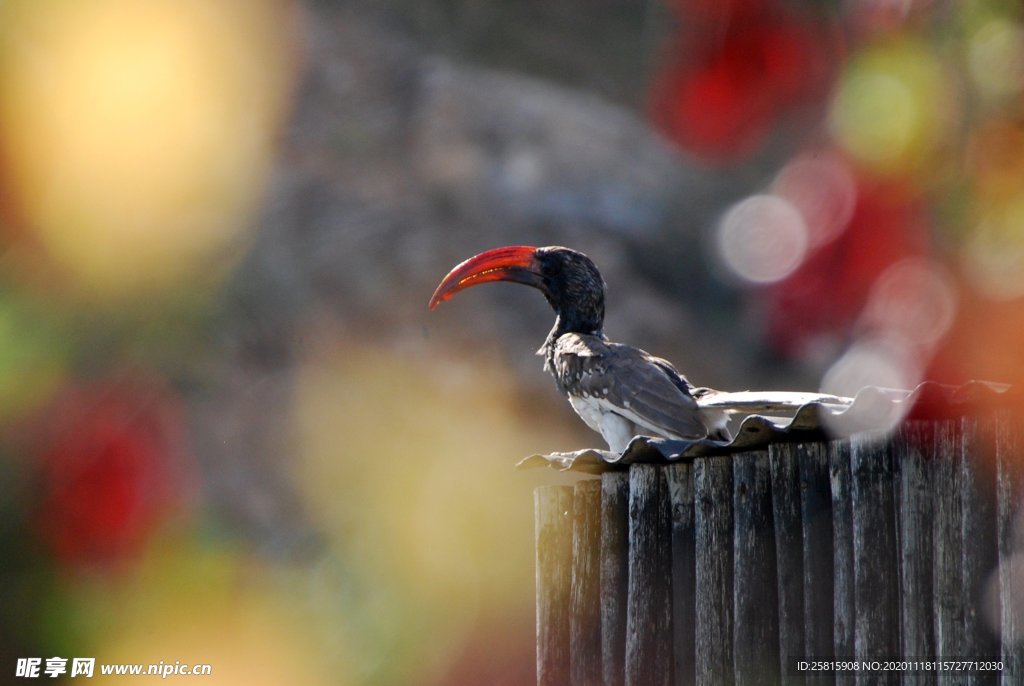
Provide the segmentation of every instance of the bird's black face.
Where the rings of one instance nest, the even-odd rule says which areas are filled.
[[[591,259],[584,254],[565,247],[552,246],[537,249],[534,256],[543,284],[540,288],[556,313],[565,321],[560,322],[567,331],[585,333],[595,333],[600,331],[604,316],[604,282],[596,266]]]
[[[561,332],[600,333],[603,324],[604,310],[604,285],[602,277],[593,262],[584,254],[564,247],[554,246],[539,248],[528,246],[509,246],[488,251],[473,257],[454,268],[439,285],[430,302],[431,309],[464,288],[491,281],[513,281],[534,287],[542,292],[558,316],[558,328]]]

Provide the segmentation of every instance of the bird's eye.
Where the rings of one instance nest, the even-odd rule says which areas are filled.
[[[561,263],[556,261],[548,261],[543,264],[541,268],[542,274],[546,277],[553,277],[559,274],[562,269]]]

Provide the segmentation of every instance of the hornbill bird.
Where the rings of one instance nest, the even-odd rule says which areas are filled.
[[[564,247],[507,246],[481,253],[456,266],[442,281],[429,301],[431,311],[460,290],[482,283],[498,281],[518,282],[539,289],[556,313],[555,324],[538,353],[544,358],[544,368],[552,374],[559,390],[567,396],[574,410],[590,428],[600,433],[613,451],[622,453],[635,435],[694,440],[708,438],[725,441],[730,438],[726,424],[731,408],[699,405],[698,400],[718,392],[693,386],[671,363],[635,347],[610,341],[604,334],[605,286],[597,267],[586,254]]]

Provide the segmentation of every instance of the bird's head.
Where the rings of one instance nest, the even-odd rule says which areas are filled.
[[[432,310],[459,291],[477,284],[496,281],[509,281],[529,285],[541,291],[557,314],[562,330],[583,333],[600,333],[604,316],[604,282],[596,266],[585,254],[565,247],[508,246],[487,251],[471,258],[453,268],[436,289],[429,303]]]

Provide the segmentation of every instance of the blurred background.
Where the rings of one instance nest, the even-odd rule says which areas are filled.
[[[333,2],[260,0],[8,0],[0,4],[0,661],[0,682],[13,681],[17,657],[94,657],[100,662],[212,664],[211,684],[517,685],[534,683],[532,487],[569,477],[512,468],[526,454],[602,446],[563,402],[534,354],[553,321],[544,299],[515,285],[481,287],[428,314],[426,300],[451,265],[502,244],[567,244],[594,257],[609,284],[608,334],[673,360],[695,383],[730,390],[769,388],[851,393],[865,384],[910,388],[923,379],[1024,383],[1024,10],[1005,0],[354,0]]]

